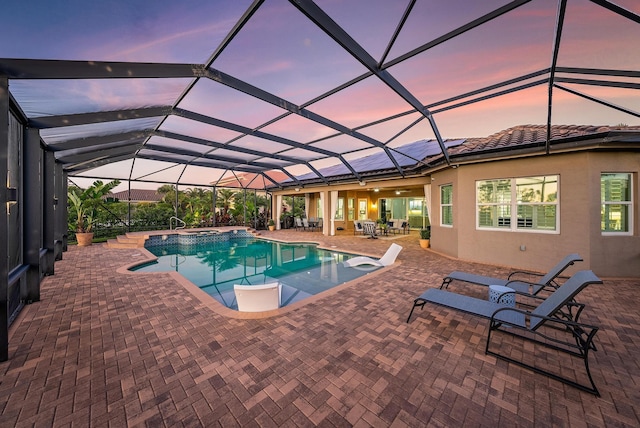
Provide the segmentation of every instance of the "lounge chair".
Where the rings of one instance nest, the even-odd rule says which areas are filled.
[[[496,285],[506,286],[515,290],[517,294],[536,295],[546,287],[558,288],[559,284],[555,281],[562,272],[575,263],[584,260],[577,254],[573,253],[568,255],[557,264],[545,275],[523,271],[515,271],[510,273],[507,279],[496,278],[457,271],[453,272],[443,279],[440,289],[447,288],[450,283],[454,280],[485,286]],[[519,274],[534,275],[541,276],[537,282],[532,282],[516,278]]]
[[[364,234],[364,229],[362,223],[359,221],[354,221],[354,235],[358,233],[360,233]]]
[[[305,230],[305,227],[301,218],[299,217],[295,217],[295,228],[296,230],[301,229]]]
[[[418,305],[422,309],[426,303],[432,303],[490,319],[490,323],[485,350],[486,353],[516,364],[588,392],[600,396],[590,373],[588,362],[589,350],[596,350],[592,341],[599,327],[579,323],[575,320],[568,320],[562,310],[571,302],[578,293],[588,285],[602,282],[593,272],[584,270],[576,273],[545,299],[534,310],[529,311],[439,289],[429,289],[415,300],[407,321],[409,322],[414,310]],[[489,350],[493,331],[517,337],[584,360],[586,370],[591,386],[585,385],[546,370]],[[572,337],[566,340],[549,334],[543,326],[562,332],[567,331]]]
[[[303,225],[303,229],[305,230],[310,229],[309,220],[308,220],[305,218],[303,218],[302,221]]]
[[[347,260],[342,264],[346,267],[355,267],[361,265],[370,265],[377,266],[381,267],[388,266],[394,263],[399,253],[403,247],[393,242],[386,252],[381,258],[377,260],[366,256],[358,256]]]
[[[260,312],[278,309],[280,307],[282,287],[280,283],[277,282],[259,285],[244,285],[234,284],[234,290],[238,306],[238,310],[242,312]]]

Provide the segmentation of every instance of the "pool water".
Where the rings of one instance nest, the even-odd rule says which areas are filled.
[[[157,261],[145,264],[131,269],[136,271],[153,272],[176,271],[227,307],[237,310],[234,288],[234,284],[257,285],[278,281],[282,284],[282,307],[296,302],[362,276],[377,269],[373,267],[359,269],[344,267],[342,262],[354,255],[327,250],[319,249],[314,244],[288,244],[252,238],[238,238],[226,241],[192,245],[182,245],[176,244],[146,248],[157,257]]]

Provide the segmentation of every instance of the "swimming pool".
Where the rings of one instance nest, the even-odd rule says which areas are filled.
[[[314,244],[295,244],[276,242],[244,236],[239,236],[228,240],[183,244],[173,242],[163,245],[156,244],[146,248],[159,259],[130,269],[139,272],[155,272],[176,271],[228,308],[237,310],[237,306],[233,284],[256,285],[278,281],[282,284],[281,308],[344,283],[353,280],[377,269],[373,267],[361,269],[344,267],[342,262],[354,256],[349,254],[319,248]]]

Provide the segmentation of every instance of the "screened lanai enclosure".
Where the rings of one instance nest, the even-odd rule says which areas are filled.
[[[447,147],[458,138],[486,136],[518,124],[539,124],[547,126],[547,150],[553,124],[640,125],[640,4],[635,0],[497,0],[475,1],[380,0],[148,1],[60,2],[7,0],[3,4],[0,49],[0,174],[7,179],[0,191],[4,244],[0,246],[0,360],[7,360],[8,327],[23,305],[38,300],[41,277],[55,273],[55,260],[62,259],[66,244],[67,178],[82,186],[96,179],[121,179],[123,188],[162,186],[246,189],[270,192],[352,183],[384,177],[406,179],[427,174],[431,167],[456,167]],[[371,155],[383,157],[379,163],[357,161]],[[388,211],[409,209],[395,206],[390,199]]]

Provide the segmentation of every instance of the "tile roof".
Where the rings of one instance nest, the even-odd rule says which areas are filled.
[[[546,143],[547,133],[547,129],[546,125],[519,125],[501,131],[487,137],[479,138],[468,138],[465,143],[450,150],[449,153],[452,156],[483,152],[507,150],[517,148],[536,146],[541,146]],[[560,140],[605,134],[612,131],[629,131],[640,132],[640,126],[604,126],[582,125],[552,125],[551,130],[551,138],[552,142],[558,142]],[[435,158],[430,160],[432,163]]]
[[[131,189],[131,201],[136,202],[157,202],[162,201],[163,195],[158,193],[156,190],[142,189]],[[110,193],[106,196],[116,198],[123,202],[129,200],[128,194],[129,190],[121,191],[120,192]]]

